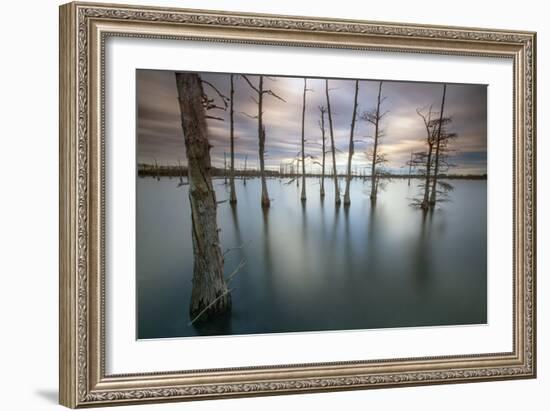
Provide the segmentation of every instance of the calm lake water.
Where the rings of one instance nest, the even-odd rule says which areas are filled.
[[[487,323],[487,295],[486,180],[452,180],[455,190],[451,193],[449,202],[443,203],[427,215],[409,205],[410,199],[418,194],[418,180],[412,180],[410,188],[405,180],[392,180],[379,195],[376,204],[371,206],[369,181],[353,180],[351,187],[351,207],[334,207],[333,186],[327,179],[325,201],[319,199],[319,179],[307,178],[308,198],[304,208],[300,200],[300,188],[286,179],[268,179],[271,207],[265,214],[260,207],[260,183],[259,178],[236,182],[238,203],[235,209],[226,202],[218,206],[218,222],[223,251],[244,244],[243,248],[230,251],[225,258],[226,277],[245,259],[246,264],[231,281],[233,307],[230,315],[197,328],[189,323],[188,307],[191,293],[193,262],[188,186],[177,187],[178,179],[138,178],[137,198],[137,279],[138,339],[189,336],[336,330]],[[218,201],[230,198],[228,188],[220,178],[214,181]]]

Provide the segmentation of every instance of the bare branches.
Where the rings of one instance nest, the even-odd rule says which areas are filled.
[[[241,76],[248,84],[256,93],[260,94],[260,90],[255,86],[252,83],[246,75],[241,75]]]
[[[447,131],[448,126],[452,121],[451,116],[444,116],[445,98],[447,85],[444,83],[440,112],[434,112],[432,106],[420,108],[417,108],[416,113],[422,118],[426,131],[426,138],[427,152],[422,152],[412,153],[410,162],[411,166],[420,167],[420,172],[425,174],[424,182],[420,186],[424,193],[422,202],[417,201],[421,208],[426,209],[430,207],[434,207],[436,203],[443,201],[447,201],[446,195],[453,187],[449,184],[439,180],[442,174],[454,166],[448,159],[452,151],[449,147],[450,142],[457,137],[456,133]]]
[[[225,121],[224,118],[215,116],[207,115],[205,115],[206,120],[207,119],[210,119],[218,121]]]
[[[211,83],[205,80],[201,79],[201,81],[202,83],[207,85],[216,92],[216,93],[220,98],[224,105],[224,108],[222,109],[226,110],[228,107],[229,98],[226,96],[217,88]]]
[[[215,98],[209,98],[207,94],[203,92],[202,97],[202,104],[206,111],[216,109],[226,111],[228,107],[228,98],[225,96],[216,88],[210,83],[203,80],[201,80],[211,86],[212,89],[217,93],[220,98],[222,102],[223,106],[219,106],[219,105],[215,103]]]
[[[370,196],[372,200],[376,199],[378,187],[378,182],[379,178],[378,174],[377,166],[387,161],[384,155],[379,152],[379,148],[380,140],[384,137],[384,133],[380,126],[380,121],[388,112],[388,111],[381,113],[380,109],[382,104],[386,98],[382,96],[382,89],[383,81],[379,82],[377,102],[376,108],[363,112],[361,119],[370,123],[374,126],[374,135],[373,137],[374,141],[371,156],[371,192]]]
[[[272,91],[273,90],[268,89],[266,90],[264,90],[263,93],[269,95],[278,99],[281,101],[286,103],[286,100],[281,97]]]
[[[238,113],[243,115],[251,119],[258,119],[258,116],[256,115],[254,116],[244,112],[239,111]]]
[[[260,89],[254,85],[248,77],[247,75],[240,75],[257,94],[264,94],[269,95],[278,99],[283,102],[286,102],[286,100],[280,96],[270,89]],[[261,76],[267,79],[274,80],[274,79],[267,76]],[[258,100],[254,100],[257,104],[258,104]]]

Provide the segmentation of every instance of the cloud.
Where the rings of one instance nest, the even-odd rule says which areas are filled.
[[[184,162],[186,156],[173,71],[137,70],[137,124],[138,162],[151,162],[156,159],[162,164]],[[387,113],[380,125],[385,137],[380,141],[380,149],[388,158],[387,169],[401,172],[412,151],[424,150],[425,128],[415,109],[432,105],[435,111],[439,110],[443,86],[437,83],[383,81],[382,88],[383,101],[381,110]],[[448,84],[444,114],[453,117],[449,129],[459,135],[452,144],[455,155],[452,160],[457,166],[454,172],[486,173],[487,128],[486,85]],[[280,163],[292,160],[301,150],[302,101],[304,86],[304,78],[276,77],[264,77],[264,89],[270,89],[286,101],[284,102],[266,94],[263,99],[263,117],[266,130],[266,166],[277,170]],[[241,167],[246,155],[249,167],[258,167],[258,120],[248,116],[258,116],[257,95],[240,75],[234,75],[235,93],[234,107],[236,164]],[[333,121],[335,144],[338,149],[337,168],[344,171],[347,158],[355,85],[355,80],[330,79],[328,83]],[[319,107],[327,105],[324,79],[307,79],[305,123],[306,153],[320,158],[322,153]],[[229,112],[216,111],[214,115],[222,117],[224,121],[208,120],[208,134],[212,145],[211,158],[215,166],[223,166],[224,152],[229,152]],[[358,119],[355,132],[356,152],[353,161],[357,167],[367,167],[369,162],[365,154],[372,146],[373,125]],[[359,83],[358,114],[376,107],[379,81],[361,79]],[[209,82],[228,97],[230,87],[229,74],[202,73],[201,77]],[[325,128],[327,148],[329,144],[329,121],[325,115]],[[218,97],[209,86],[205,84],[205,91],[213,98]],[[250,75],[249,80],[258,85],[258,76]],[[307,168],[318,167],[309,160]],[[473,158],[469,153],[478,153]]]

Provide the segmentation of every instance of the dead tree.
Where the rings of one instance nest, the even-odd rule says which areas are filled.
[[[261,204],[264,209],[270,207],[270,200],[268,194],[265,173],[265,162],[264,158],[265,148],[265,142],[266,136],[265,125],[262,124],[259,136],[259,142],[260,162],[261,177],[262,191]]]
[[[307,78],[304,78],[303,99],[302,112],[301,135],[301,150],[302,172],[302,182],[301,201],[304,202],[306,201],[305,166],[305,120],[306,102],[307,82]]]
[[[245,74],[240,76],[245,80],[252,90],[256,93],[257,97],[258,111],[257,116],[252,116],[253,118],[257,118],[258,122],[259,155],[261,180],[262,187],[261,204],[263,208],[270,208],[270,201],[267,188],[266,180],[264,155],[265,153],[265,135],[266,137],[265,127],[263,123],[263,99],[264,95],[269,95],[285,102],[285,100],[276,94],[270,89],[264,89],[264,76],[260,75],[257,88]]]
[[[348,158],[346,180],[346,185],[344,199],[344,205],[348,205],[351,203],[350,196],[351,170],[352,166],[352,158],[354,154],[354,136],[355,126],[357,115],[357,110],[358,102],[357,104],[359,86],[359,82],[357,79],[355,82],[355,86],[354,103],[351,124]]]
[[[376,107],[372,110],[366,111],[361,115],[361,119],[370,123],[374,126],[373,144],[372,151],[368,156],[371,158],[371,188],[370,199],[375,200],[377,195],[378,183],[376,180],[381,175],[377,171],[377,167],[386,161],[384,157],[380,152],[379,148],[380,142],[384,134],[380,124],[381,120],[388,112],[380,113],[381,105],[385,99],[382,95],[382,88],[383,82],[379,81],[378,94]]]
[[[423,182],[420,186],[423,191],[422,200],[415,203],[425,210],[431,207],[434,207],[437,202],[446,201],[445,195],[453,189],[452,185],[439,180],[441,172],[446,171],[454,165],[448,162],[451,151],[449,145],[450,141],[456,137],[456,133],[448,132],[446,127],[452,122],[451,117],[442,116],[441,113],[433,112],[431,107],[426,110],[417,109],[417,113],[422,117],[426,131],[426,137],[427,151],[414,153],[414,157],[412,161],[412,166],[421,170],[424,174]],[[438,198],[438,195],[443,196],[443,198]],[[444,104],[442,104],[442,109],[444,109]]]
[[[230,107],[229,117],[230,121],[230,204],[236,204],[237,200],[235,186],[235,167],[234,160],[235,162],[234,131],[234,76],[232,73],[230,76],[230,97],[229,101]]]
[[[441,106],[437,128],[436,140],[435,145],[435,156],[434,173],[433,177],[431,195],[429,203],[432,208],[436,202],[437,184],[438,177],[439,171],[440,155],[442,136],[442,126],[444,122],[444,107],[445,103],[446,89],[447,85],[445,83],[443,86],[443,93],[442,97]]]
[[[415,157],[414,161],[416,165],[424,174],[424,181],[420,186],[423,190],[423,197],[419,205],[424,210],[428,209],[429,205],[429,197],[433,149],[434,144],[433,133],[433,122],[432,117],[434,114],[432,110],[432,105],[426,111],[422,109],[416,109],[417,113],[423,120],[426,132],[426,137],[425,141],[427,146],[426,152],[421,152],[415,153]]]
[[[295,173],[296,185],[298,188],[299,186],[300,180],[298,176],[299,175],[300,163],[299,157],[300,153],[298,153],[298,157],[295,159],[296,163]]]
[[[336,162],[336,149],[334,141],[334,136],[332,116],[331,108],[330,103],[329,89],[328,78],[325,81],[325,89],[327,104],[327,110],[329,122],[329,127],[331,142],[332,161],[333,165],[333,171],[335,190],[335,204],[340,205],[341,201],[340,194],[337,169]]]
[[[320,194],[321,198],[324,198],[325,194],[324,182],[325,178],[325,168],[326,148],[325,125],[324,120],[326,109],[324,106],[319,106],[320,116],[321,118],[319,124],[321,130],[322,140],[322,156],[321,173]]]
[[[212,182],[211,171],[210,146],[208,140],[205,108],[211,107],[205,94],[200,76],[195,73],[184,73],[176,73],[176,81],[182,128],[184,135],[188,164],[189,196],[191,207],[193,252],[194,252],[193,282],[191,300],[189,311],[192,321],[198,320],[202,321],[230,310],[231,306],[231,295],[223,275],[223,257],[220,247],[219,231],[217,224],[217,204]]]

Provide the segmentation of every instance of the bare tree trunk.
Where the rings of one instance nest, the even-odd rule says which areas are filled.
[[[236,204],[237,200],[235,188],[235,176],[234,161],[235,157],[234,144],[234,76],[232,73],[230,76],[230,157],[230,204]]]
[[[325,132],[324,117],[325,111],[323,107],[320,107],[321,117],[321,121],[322,143],[322,166],[321,183],[320,194],[321,198],[324,198],[325,194],[324,182],[325,178],[325,167],[326,149]]]
[[[440,147],[441,135],[441,131],[443,120],[443,116],[445,100],[446,90],[446,84],[444,84],[443,91],[439,121],[438,128],[436,144],[435,159],[434,171],[430,201],[430,206],[432,207],[436,204],[437,182],[439,170]]]
[[[353,112],[352,116],[349,146],[348,162],[347,166],[346,185],[344,199],[344,205],[348,205],[351,203],[350,196],[351,169],[352,165],[352,159],[354,152],[354,133],[355,125],[357,114],[357,104],[359,84],[357,79],[355,85],[355,91]]]
[[[334,139],[333,124],[330,103],[329,91],[328,82],[328,78],[325,81],[325,88],[327,103],[327,110],[328,114],[330,135],[331,139],[333,171],[335,188],[335,204],[338,205],[341,203],[340,193],[338,181],[338,176],[336,163],[336,159]]]
[[[305,118],[306,102],[307,80],[308,79],[304,78],[303,102],[302,115],[302,121],[301,142],[302,164],[302,182],[301,201],[304,202],[306,201],[306,192],[305,161]]]
[[[259,145],[259,156],[260,162],[261,182],[262,187],[261,204],[262,208],[270,208],[270,201],[267,188],[265,172],[265,163],[264,159],[265,145],[265,127],[263,124],[263,76],[259,76],[258,111],[258,123]]]
[[[210,317],[226,312],[231,309],[231,297],[223,275],[223,256],[221,250],[217,222],[217,207],[216,198],[212,183],[211,172],[210,148],[207,136],[207,128],[204,109],[202,103],[203,90],[200,77],[193,73],[176,73],[176,80],[183,133],[185,141],[188,163],[189,195],[191,207],[193,249],[194,253],[193,286],[189,311],[191,319],[201,314],[199,321],[203,321]]]
[[[431,168],[431,163],[433,148],[433,142],[429,142],[428,144],[429,146],[427,159],[426,164],[426,173],[425,180],[424,195],[423,200],[421,204],[421,208],[426,210],[429,206],[429,192]]]
[[[371,180],[372,178],[371,187],[371,191],[370,198],[375,199],[377,195],[377,189],[378,185],[374,180],[377,176],[376,166],[377,162],[377,155],[378,145],[379,129],[380,111],[381,97],[382,81],[380,81],[377,101],[377,105],[375,119],[375,129],[374,138],[373,155],[371,173]]]

